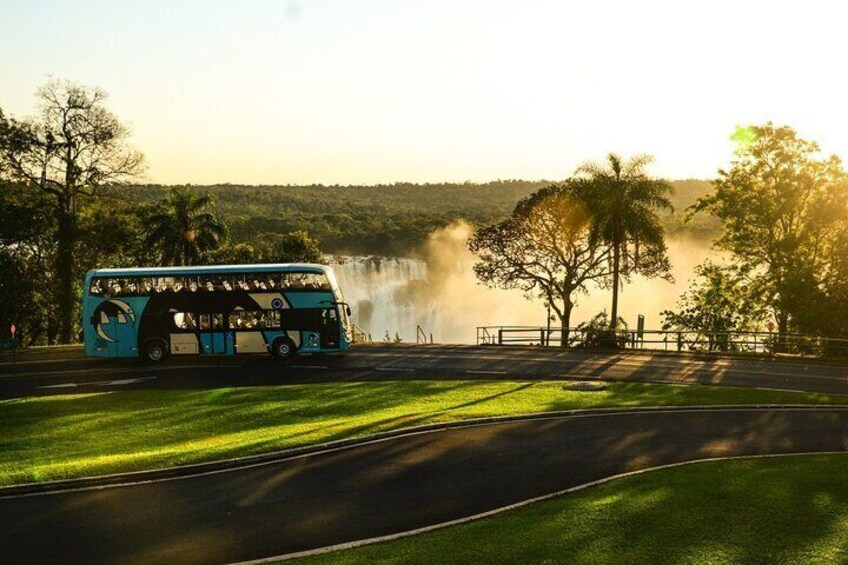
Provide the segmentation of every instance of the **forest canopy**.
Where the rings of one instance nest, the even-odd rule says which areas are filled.
[[[196,192],[210,195],[216,203],[219,215],[227,224],[232,243],[249,242],[256,234],[269,233],[283,234],[303,229],[317,240],[325,253],[394,256],[414,255],[429,233],[462,218],[478,226],[505,219],[517,203],[551,182],[545,181],[499,180],[485,183],[399,183],[373,186],[307,185],[254,186],[226,184],[204,186],[186,185]],[[112,185],[104,191],[104,196],[114,201],[117,206],[132,206],[157,202],[168,196],[170,185]],[[685,235],[708,239],[717,233],[719,225],[715,219],[704,215],[684,225],[680,214],[663,214],[662,219],[669,236]],[[708,181],[696,180],[672,181],[674,193],[672,200],[675,210],[683,210],[708,193],[711,187]]]

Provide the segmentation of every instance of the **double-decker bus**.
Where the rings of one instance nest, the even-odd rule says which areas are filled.
[[[87,355],[103,357],[140,357],[152,363],[160,362],[170,355],[237,355],[262,352],[284,359],[300,353],[339,352],[348,348],[352,341],[350,310],[345,302],[331,267],[311,264],[269,264],[257,265],[120,269],[101,269],[88,272],[85,276],[83,306],[83,339]]]

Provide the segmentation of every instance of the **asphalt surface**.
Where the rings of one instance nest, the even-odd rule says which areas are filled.
[[[191,356],[171,359],[153,368],[133,359],[87,359],[78,348],[31,351],[15,357],[5,353],[0,359],[0,398],[138,388],[211,388],[223,386],[254,386],[296,383],[417,379],[588,379],[720,385],[848,394],[848,365],[811,360],[775,358],[750,358],[633,352],[599,353],[525,347],[468,346],[386,346],[373,345],[355,347],[344,354],[332,356],[298,357],[286,363],[261,355],[228,358]]]
[[[225,563],[276,556],[414,529],[472,515],[625,472],[666,464],[720,456],[843,451],[848,447],[848,409],[830,408],[665,409],[648,412],[623,412],[543,418],[455,428],[412,435],[230,471],[127,486],[0,499],[0,559],[6,563]]]

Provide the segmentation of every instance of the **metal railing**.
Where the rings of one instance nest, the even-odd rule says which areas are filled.
[[[416,325],[416,344],[434,344],[432,331],[429,335],[429,342],[428,340],[428,336],[426,332],[422,328],[420,325]]]
[[[369,343],[372,341],[371,334],[363,329],[359,326],[353,322],[352,327],[353,339],[353,343]]]
[[[825,337],[796,334],[779,335],[773,332],[742,331],[736,332],[709,332],[658,330],[619,330],[614,338],[607,332],[600,331],[596,328],[551,328],[532,326],[482,326],[477,328],[477,345],[533,345],[561,347],[565,341],[565,347],[585,349],[608,346],[630,349],[706,352],[733,352],[767,354],[782,353],[817,356],[848,356],[848,338]]]

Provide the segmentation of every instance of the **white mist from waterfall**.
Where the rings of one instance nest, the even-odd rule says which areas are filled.
[[[331,262],[347,301],[353,309],[353,321],[370,333],[374,341],[382,341],[387,332],[392,340],[398,334],[406,342],[416,342],[416,326],[421,326],[428,340],[431,333],[437,343],[475,343],[477,326],[498,325],[544,325],[546,316],[544,305],[540,300],[528,300],[520,291],[493,289],[480,285],[473,272],[474,256],[464,244],[473,232],[467,223],[456,223],[431,234],[419,258],[337,257]],[[669,241],[669,251],[675,283],[637,278],[624,287],[620,295],[620,314],[631,326],[635,326],[638,313],[646,316],[646,328],[660,328],[662,310],[674,307],[679,296],[688,286],[694,267],[712,254],[708,246],[683,240]],[[572,326],[587,320],[610,307],[610,290],[593,287],[587,295],[579,295],[572,319]]]

